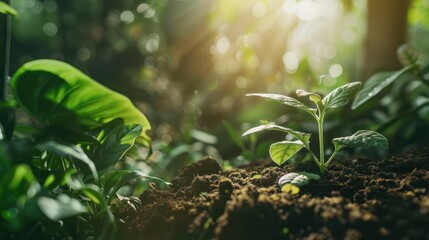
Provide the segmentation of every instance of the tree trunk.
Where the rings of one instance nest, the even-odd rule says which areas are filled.
[[[409,0],[368,0],[368,13],[367,32],[364,75],[365,79],[366,79],[377,71],[398,70],[401,66],[396,55],[396,49],[401,45],[406,42],[407,28],[407,17],[409,2]]]

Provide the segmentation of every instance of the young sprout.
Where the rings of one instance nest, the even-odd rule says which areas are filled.
[[[325,173],[327,168],[338,152],[345,147],[378,147],[388,149],[388,144],[387,139],[382,135],[374,131],[360,130],[350,136],[335,138],[332,140],[334,147],[334,153],[325,161],[324,137],[323,126],[325,116],[328,110],[344,106],[349,102],[353,95],[361,86],[361,82],[352,82],[339,87],[332,91],[323,98],[320,95],[302,90],[296,90],[297,97],[308,97],[315,107],[311,107],[291,97],[277,94],[266,94],[258,93],[248,94],[245,96],[254,96],[266,98],[279,102],[283,104],[303,110],[311,115],[317,121],[319,140],[319,158],[314,154],[309,145],[311,134],[301,132],[288,128],[276,125],[273,123],[261,125],[248,130],[242,135],[245,136],[254,133],[266,130],[270,130],[281,131],[294,137],[296,141],[284,141],[273,143],[270,147],[269,152],[273,161],[279,165],[283,164],[299,151],[303,148],[307,149],[311,154],[314,161],[319,166],[321,174]]]

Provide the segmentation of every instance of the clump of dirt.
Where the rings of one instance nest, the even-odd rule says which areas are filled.
[[[171,189],[162,191],[153,189],[146,191],[140,198],[144,207],[136,214],[130,215],[126,225],[121,226],[120,234],[130,239],[289,239],[429,239],[429,149],[423,149],[381,160],[355,159],[347,161],[339,160],[329,168],[329,173],[323,179],[303,187],[298,195],[283,193],[277,185],[278,178],[291,170],[289,166],[279,167],[268,161],[263,162],[258,166],[254,165],[223,172],[215,160],[207,158],[183,169],[173,181]]]

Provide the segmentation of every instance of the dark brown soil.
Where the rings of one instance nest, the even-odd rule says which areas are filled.
[[[429,149],[424,149],[378,161],[363,159],[347,161],[336,160],[336,165],[332,165],[327,176],[319,182],[313,182],[302,188],[300,193],[296,195],[281,192],[277,184],[279,177],[288,172],[291,167],[280,168],[267,161],[257,166],[250,166],[230,171],[222,171],[216,161],[207,158],[182,170],[178,176],[172,181],[173,185],[169,191],[148,190],[141,197],[143,207],[138,214],[130,215],[126,225],[121,226],[121,234],[128,239],[179,239],[329,239],[429,239]],[[258,174],[263,175],[258,180],[252,177]]]

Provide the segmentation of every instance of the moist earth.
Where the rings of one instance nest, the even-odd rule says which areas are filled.
[[[149,189],[140,196],[142,207],[138,212],[129,212],[125,220],[127,224],[120,226],[120,233],[128,239],[259,239],[429,239],[429,149],[419,149],[408,153],[380,160],[361,159],[343,160],[337,159],[335,164],[330,166],[329,173],[317,182],[313,182],[301,188],[299,194],[294,195],[282,192],[276,182],[284,174],[290,172],[290,166],[279,167],[268,161],[263,161],[236,169],[224,171],[214,159],[206,158],[183,169],[172,181],[172,186],[167,190]]]

